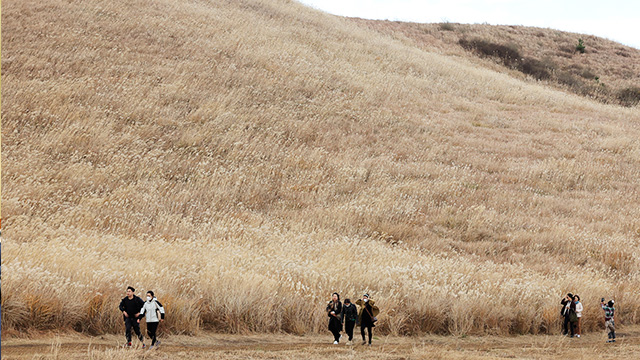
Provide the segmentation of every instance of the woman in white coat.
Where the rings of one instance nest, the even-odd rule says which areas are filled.
[[[155,346],[160,344],[160,341],[157,341],[156,334],[158,328],[159,322],[163,322],[165,315],[165,311],[161,303],[155,297],[153,291],[148,291],[146,295],[146,300],[140,312],[140,318],[146,317],[147,321],[147,332],[152,341],[151,348]]]

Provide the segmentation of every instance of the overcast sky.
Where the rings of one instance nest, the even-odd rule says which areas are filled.
[[[594,35],[606,38],[640,49],[640,0],[538,0],[534,1],[526,0],[297,0],[303,3],[333,14],[354,17],[407,21],[425,23],[451,22],[460,23],[480,23],[533,26]]]

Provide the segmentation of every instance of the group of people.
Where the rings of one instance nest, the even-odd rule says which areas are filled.
[[[155,296],[153,291],[147,291],[146,296],[146,301],[135,295],[135,288],[129,286],[126,291],[126,296],[121,301],[118,309],[122,312],[125,325],[126,333],[127,347],[131,347],[132,328],[142,345],[145,349],[144,337],[141,333],[139,324],[141,319],[146,317],[147,333],[152,342],[150,349],[160,344],[156,335],[159,323],[164,321],[165,315],[165,311],[162,305]]]
[[[568,335],[579,338],[581,337],[581,329],[582,313],[584,309],[583,305],[580,301],[580,296],[569,293],[561,300],[561,314],[563,317],[563,326],[562,331],[563,335]],[[605,326],[608,334],[608,338],[607,342],[615,342],[615,333],[614,314],[615,310],[614,305],[614,299],[606,303],[604,297],[601,300],[601,307],[605,313]]]
[[[370,298],[369,294],[365,294],[353,304],[350,299],[345,299],[343,304],[340,300],[340,296],[337,292],[332,294],[332,298],[327,305],[326,309],[329,319],[328,327],[334,336],[334,340],[333,344],[337,345],[340,342],[343,325],[348,338],[346,345],[351,345],[353,338],[353,332],[356,325],[360,325],[362,340],[362,345],[367,344],[365,336],[365,329],[368,333],[368,344],[371,347],[372,339],[372,331],[379,313],[379,308],[375,305],[375,301]]]

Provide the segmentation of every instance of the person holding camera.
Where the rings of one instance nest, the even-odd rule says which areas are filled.
[[[574,335],[574,330],[571,321],[571,305],[573,302],[573,294],[569,293],[561,300],[562,309],[561,307],[561,314],[563,317],[563,324],[562,335],[568,335],[571,331],[571,337],[575,336]]]
[[[615,311],[614,304],[614,300],[610,300],[606,305],[605,302],[605,298],[601,298],[601,307],[604,311],[605,315],[605,326],[608,333],[608,338],[607,343],[611,343],[616,341],[615,338],[615,328],[614,317]]]
[[[362,345],[366,345],[365,333],[365,329],[369,330],[368,331],[368,345],[371,346],[372,340],[372,329],[375,325],[379,311],[378,307],[374,305],[375,301],[371,299],[368,294],[364,294],[362,298],[356,301],[356,305],[360,306],[360,309],[358,317],[358,322],[360,326],[361,330],[362,339],[363,339]]]
[[[340,303],[339,295],[337,292],[332,294],[332,299],[327,305],[326,310],[329,318],[329,322],[328,327],[334,336],[334,340],[333,344],[335,345],[339,344],[340,337],[341,337],[340,333],[342,330],[342,313],[343,307],[341,301]]]
[[[345,327],[346,334],[348,335],[348,340],[347,345],[351,345],[353,338],[353,331],[357,320],[358,314],[356,306],[352,303],[351,303],[350,299],[345,299],[343,307],[343,320]]]

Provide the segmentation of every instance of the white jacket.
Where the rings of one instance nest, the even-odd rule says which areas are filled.
[[[160,319],[164,319],[165,313],[164,309],[159,301],[155,297],[150,301],[145,301],[144,305],[140,312],[140,317],[146,316],[147,323],[152,322],[159,322],[158,313],[159,311],[160,315]]]
[[[582,316],[583,306],[581,302],[577,302],[576,305],[576,313],[577,317],[581,317]]]

